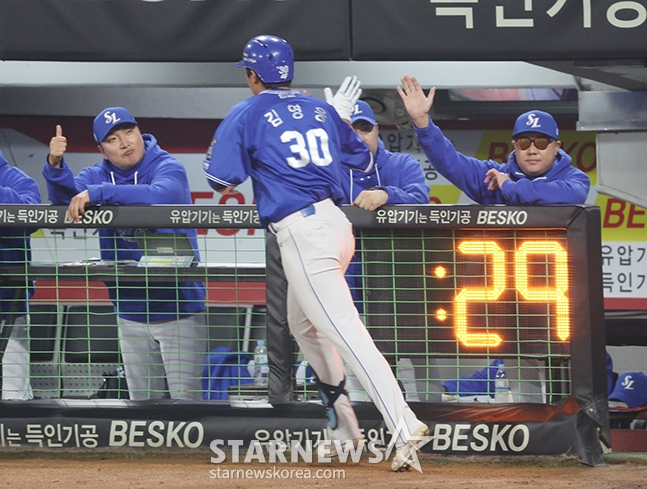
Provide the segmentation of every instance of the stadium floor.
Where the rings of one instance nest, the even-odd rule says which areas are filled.
[[[538,457],[530,459],[451,458],[422,454],[420,458],[422,473],[412,470],[402,473],[392,473],[387,462],[372,464],[364,457],[360,463],[304,464],[234,464],[229,462],[218,464],[210,463],[210,453],[179,454],[111,453],[70,453],[0,452],[0,487],[21,488],[45,487],[50,488],[86,488],[100,485],[116,489],[127,488],[201,489],[210,487],[245,488],[364,487],[393,489],[402,487],[439,489],[512,489],[538,487],[555,489],[568,488],[647,488],[647,453],[617,453],[604,455],[605,465],[597,467],[586,466],[576,461],[553,457]]]

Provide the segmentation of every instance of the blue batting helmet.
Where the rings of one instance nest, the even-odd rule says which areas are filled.
[[[251,39],[245,46],[243,54],[243,59],[236,64],[237,67],[242,67],[252,69],[264,83],[278,83],[292,80],[294,75],[294,54],[292,48],[285,40],[275,36],[269,35],[261,35]]]

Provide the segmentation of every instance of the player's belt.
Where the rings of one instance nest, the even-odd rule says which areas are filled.
[[[274,234],[277,234],[280,230],[285,228],[304,218],[314,215],[317,211],[317,207],[327,207],[325,206],[335,207],[335,205],[331,199],[326,199],[306,207],[289,215],[275,223],[269,223],[268,230]]]
[[[314,204],[298,211],[304,218],[314,214],[316,212]]]

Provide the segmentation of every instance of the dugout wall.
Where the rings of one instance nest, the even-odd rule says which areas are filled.
[[[32,239],[33,263],[2,268],[2,287],[16,287],[34,279],[37,293],[32,300],[32,384],[46,369],[51,388],[41,388],[40,400],[0,402],[0,448],[7,450],[84,448],[208,450],[211,440],[318,441],[324,436],[325,410],[307,381],[295,387],[294,351],[269,344],[269,355],[291,361],[272,389],[294,389],[286,402],[268,403],[266,390],[250,386],[244,367],[257,339],[266,338],[266,292],[274,286],[251,240],[264,240],[253,206],[147,206],[91,208],[80,223],[65,222],[65,206],[0,206],[1,226],[39,229]],[[463,455],[569,455],[591,465],[601,464],[601,452],[608,441],[599,208],[591,206],[558,206],[534,208],[432,205],[428,206],[389,206],[372,213],[349,207],[344,209],[361,237],[364,316],[371,333],[400,376],[413,410],[430,425],[434,438],[423,451]],[[105,375],[120,364],[114,320],[103,282],[146,279],[151,284],[168,277],[205,281],[209,311],[209,351],[222,346],[232,355],[235,374],[221,374],[223,400],[207,396],[204,401],[97,399]],[[169,257],[143,267],[134,263],[101,263],[94,240],[97,228],[140,229],[142,223],[151,228],[199,228],[201,262],[185,268]],[[442,403],[443,382],[477,371],[499,358],[505,362],[512,387],[513,403]],[[353,401],[367,438],[385,447],[390,438],[373,403]],[[234,260],[218,261],[223,255]]]

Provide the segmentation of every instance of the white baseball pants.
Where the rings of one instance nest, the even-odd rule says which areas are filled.
[[[375,345],[360,317],[352,299],[344,274],[354,252],[355,240],[350,223],[343,212],[328,198],[314,205],[314,210],[296,212],[269,227],[276,235],[288,284],[287,310],[290,329],[306,358],[322,382],[336,386],[344,379],[344,368],[342,359],[350,366],[384,418],[385,424],[392,434],[397,432],[396,428],[403,420],[411,433],[421,424],[406,402],[389,365]],[[395,446],[403,445],[408,439],[408,433],[400,433]]]

